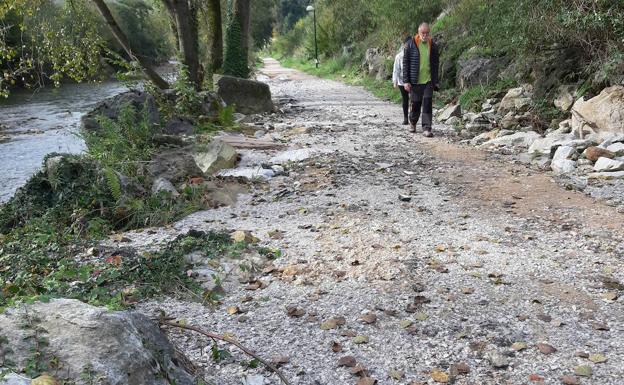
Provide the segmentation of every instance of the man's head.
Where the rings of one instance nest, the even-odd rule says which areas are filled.
[[[407,45],[412,39],[412,37],[411,36],[407,36],[403,41],[402,46],[403,48],[407,46]]]
[[[424,22],[420,24],[418,30],[418,36],[419,34],[421,40],[426,41],[430,38],[430,28],[428,23]]]

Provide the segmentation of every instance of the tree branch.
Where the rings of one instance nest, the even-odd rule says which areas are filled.
[[[207,337],[218,340],[226,342],[233,345],[237,347],[245,353],[250,356],[254,358],[263,364],[269,369],[273,372],[276,373],[283,383],[287,385],[291,385],[290,383],[278,369],[273,365],[267,361],[266,361],[253,352],[246,348],[236,341],[230,338],[213,333],[205,331],[197,327],[185,325],[175,322],[169,321],[162,316],[159,320],[159,324],[182,329],[194,331]]]

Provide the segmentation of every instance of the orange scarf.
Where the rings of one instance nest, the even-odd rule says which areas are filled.
[[[418,49],[421,42],[420,34],[419,36],[418,34],[414,37],[414,41]],[[432,44],[432,40],[430,36],[427,40],[428,47],[429,51],[430,56],[431,54]]]

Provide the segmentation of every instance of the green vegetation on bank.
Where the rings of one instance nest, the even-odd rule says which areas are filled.
[[[237,248],[226,234],[201,234],[174,242],[157,252],[142,254],[123,248],[111,253],[97,247],[98,242],[115,232],[168,224],[198,210],[211,208],[205,184],[186,183],[175,196],[169,191],[152,192],[153,177],[147,167],[154,155],[163,150],[159,141],[163,125],[150,123],[146,106],[140,112],[127,105],[115,120],[100,117],[98,129],[83,133],[88,147],[85,155],[49,154],[44,160],[42,170],[35,174],[7,203],[0,206],[0,308],[21,300],[59,296],[81,299],[90,303],[120,307],[145,297],[185,287],[195,293],[197,288],[186,274],[184,255],[199,248],[208,256],[232,254]],[[165,111],[194,111],[193,107],[174,103],[160,106],[161,116],[166,116]],[[197,125],[201,128],[222,126],[219,116],[229,119],[231,113],[226,110],[212,120]]]

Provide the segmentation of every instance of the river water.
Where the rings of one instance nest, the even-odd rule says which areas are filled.
[[[105,82],[96,84],[90,83],[64,85],[60,88],[46,87],[35,93],[24,91],[16,91],[6,100],[0,100],[0,138],[8,136],[8,140],[0,143],[0,203],[8,200],[18,188],[25,184],[29,177],[41,168],[42,161],[45,155],[51,152],[79,153],[85,150],[84,141],[77,135],[81,116],[95,105],[99,101],[127,90],[125,86],[117,82]]]

